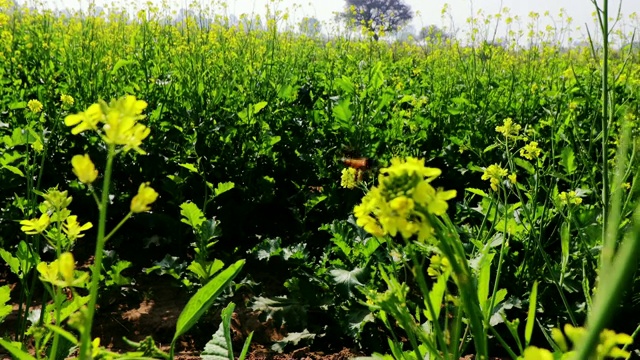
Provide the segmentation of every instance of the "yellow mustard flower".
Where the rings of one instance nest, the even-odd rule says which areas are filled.
[[[64,121],[66,126],[75,126],[72,130],[72,134],[76,135],[84,131],[89,130],[97,130],[97,126],[99,122],[103,120],[104,115],[101,108],[100,104],[92,104],[85,112],[81,112],[77,114],[72,114],[67,116]]]
[[[82,225],[78,223],[76,214],[66,217],[66,221],[63,225],[63,230],[71,242],[79,238],[84,237],[84,233],[83,235],[82,232],[92,228],[93,226],[91,222],[88,222]]]
[[[362,199],[362,203],[356,206],[354,210],[358,225],[362,227],[368,232],[377,236],[401,234],[405,239],[417,235],[419,241],[425,240],[432,236],[433,229],[427,217],[428,214],[441,215],[445,213],[447,209],[446,201],[456,196],[454,191],[435,190],[429,183],[442,172],[438,169],[425,167],[423,159],[410,158],[404,159],[393,159],[390,166],[381,170],[378,186],[372,188]]]
[[[33,99],[34,100],[29,100],[28,104],[27,102],[27,107],[34,113],[38,113],[42,111],[43,110],[43,106],[41,102],[37,100]]]
[[[82,287],[88,278],[88,273],[83,273],[77,278],[75,274],[75,261],[73,256],[70,252],[65,252],[57,259],[50,263],[42,262],[39,263],[36,268],[40,274],[40,278],[42,281],[50,283],[58,287]]]
[[[578,103],[574,101],[570,102],[568,106],[570,111],[575,111],[578,107]]]
[[[547,349],[543,349],[532,346],[526,348],[523,355],[524,355],[524,360],[553,360],[554,358],[553,354],[548,350]]]
[[[20,221],[21,226],[21,231],[29,235],[33,235],[42,233],[49,226],[50,222],[50,216],[44,212],[39,218],[35,218],[31,220],[24,220]]]
[[[569,191],[568,193],[566,192],[561,192],[558,196],[560,201],[562,205],[573,204],[578,205],[582,203],[582,198],[578,196],[576,192],[574,191]]]
[[[98,176],[98,172],[95,167],[88,154],[83,155],[75,155],[72,160],[73,173],[78,177],[79,181],[85,184],[90,184],[94,182]]]
[[[62,94],[60,98],[60,100],[63,105],[64,106],[69,107],[73,105],[75,101],[73,97],[69,95],[65,94]]]
[[[350,189],[354,188],[357,184],[357,169],[349,167],[350,168],[345,168],[342,170],[341,181],[341,186],[345,188]]]
[[[434,277],[438,276],[445,272],[449,271],[451,268],[451,264],[447,258],[437,254],[431,256],[429,266],[427,270],[428,275]]]
[[[144,139],[150,134],[150,129],[144,125],[136,122],[146,117],[141,114],[148,104],[144,101],[138,100],[133,96],[127,96],[113,102],[109,105],[105,120],[104,132],[106,142],[111,144],[122,145],[125,152],[131,149],[133,149],[142,155],[146,153],[139,147]]]
[[[529,160],[531,160],[535,159],[539,157],[541,153],[541,149],[539,148],[538,147],[538,142],[533,141],[523,147],[520,151],[520,156]]]
[[[152,188],[148,186],[148,183],[144,183],[139,186],[138,194],[133,198],[131,202],[130,207],[131,212],[136,213],[145,212],[150,210],[149,205],[155,201],[158,197],[158,193]]]
[[[621,345],[629,345],[633,343],[633,339],[630,335],[622,333],[618,334],[611,330],[605,329],[600,333],[598,345],[596,347],[597,358],[626,358],[631,354],[617,346]],[[582,327],[575,327],[567,323],[564,327],[564,334],[558,329],[552,329],[552,335],[553,339],[564,353],[563,358],[568,358],[570,355],[575,354],[575,351],[570,351],[566,339],[567,337],[574,346],[580,342],[586,333],[586,329]]]
[[[508,175],[508,179],[510,183],[515,185],[517,182],[517,175],[514,173],[512,173]]]
[[[510,118],[506,118],[501,126],[496,126],[495,131],[496,129],[496,132],[500,133],[507,138],[517,137],[518,136],[521,129],[520,125],[513,122],[514,121]]]
[[[495,191],[497,191],[499,185],[502,179],[508,175],[508,171],[504,169],[498,164],[493,164],[486,168],[481,178],[483,180],[489,180],[491,188]]]

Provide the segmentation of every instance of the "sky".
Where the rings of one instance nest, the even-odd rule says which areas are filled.
[[[593,35],[595,27],[593,15],[594,7],[592,0],[404,0],[417,14],[410,25],[417,30],[424,26],[433,25],[450,28],[452,23],[459,28],[466,26],[466,20],[472,15],[477,16],[477,12],[481,10],[486,14],[498,14],[501,9],[509,8],[512,16],[518,15],[525,25],[530,12],[537,12],[541,14],[540,23],[543,29],[548,25],[557,25],[561,20],[558,16],[562,8],[573,20],[573,28],[580,27],[572,36],[576,38],[586,35],[585,24],[587,24]],[[225,0],[229,12],[238,15],[243,13],[264,15],[266,6],[280,10],[289,10],[292,22],[306,17],[315,17],[323,23],[325,28],[329,27],[335,13],[344,9],[345,0]],[[626,34],[640,25],[636,19],[635,23],[628,20],[628,16],[635,12],[640,16],[640,0],[609,0],[610,14],[614,15],[621,5],[621,12],[625,17],[625,24],[622,29]],[[111,4],[114,0],[23,0],[19,2],[42,2],[53,8],[69,8],[76,9],[81,5],[85,8],[89,1],[94,1],[99,5]],[[166,0],[178,9],[193,1],[204,5],[223,2],[222,0]],[[440,12],[447,3],[450,15],[444,20]],[[547,10],[552,18],[543,16]],[[601,5],[604,0],[596,0]],[[159,4],[160,0],[151,0]],[[142,5],[145,1],[138,1]]]

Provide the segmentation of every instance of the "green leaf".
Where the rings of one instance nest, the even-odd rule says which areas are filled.
[[[0,287],[0,324],[4,319],[4,318],[10,314],[12,310],[12,306],[7,304],[10,300],[10,287],[7,285]]]
[[[36,358],[32,356],[27,352],[17,347],[12,343],[3,339],[0,339],[0,346],[4,347],[11,354],[18,360],[36,360]]]
[[[492,150],[497,147],[501,145],[498,144],[494,144],[487,146],[483,151],[483,153],[485,153]]]
[[[529,304],[528,314],[526,323],[525,328],[525,346],[529,345],[532,334],[535,318],[537,303],[537,288],[539,282],[535,281],[530,295]]]
[[[132,60],[119,59],[115,65],[114,66],[110,73],[111,76],[115,75],[120,68],[133,64],[136,61]]]
[[[244,343],[243,348],[238,358],[238,360],[243,360],[245,359],[252,341],[252,337],[254,333],[253,331],[252,331],[247,338]]]
[[[10,110],[14,110],[23,109],[27,107],[27,102],[23,101],[19,101],[21,102],[13,102],[8,105],[8,106]]]
[[[300,342],[304,340],[310,340],[314,339],[316,335],[311,333],[306,329],[302,332],[290,332],[286,337],[272,345],[272,350],[281,353],[284,349],[287,344],[291,344],[295,346]]]
[[[219,183],[216,188],[214,192],[214,196],[216,196],[216,197],[232,189],[236,186],[235,185],[233,182],[225,182],[223,183]]]
[[[18,168],[14,166],[10,165],[5,165],[1,167],[4,169],[6,169],[15,174],[22,177],[25,177],[24,173]]]
[[[256,114],[261,111],[261,110],[267,106],[268,102],[264,101],[252,105],[252,115],[255,114]]]
[[[561,164],[565,169],[566,173],[569,175],[576,171],[577,167],[575,163],[575,155],[573,149],[569,147],[565,147],[562,151],[561,156]]]
[[[447,282],[449,278],[450,274],[446,272],[437,277],[436,281],[433,285],[431,290],[429,293],[429,300],[435,313],[435,320],[429,310],[428,312],[428,308],[423,311],[428,320],[433,322],[438,320],[440,315],[442,302],[445,293]]]
[[[355,91],[355,87],[353,83],[350,78],[344,75],[341,78],[336,80],[335,83],[336,84],[338,88],[342,89],[345,93],[349,94],[353,94]]]
[[[333,109],[333,115],[341,122],[345,124],[350,124],[351,119],[352,115],[352,111],[350,109],[351,102],[349,98],[342,100]]]
[[[480,189],[474,188],[466,188],[465,191],[478,195],[483,197],[488,198],[489,196],[487,193]]]
[[[191,202],[185,202],[180,205],[181,210],[180,214],[184,217],[180,221],[189,225],[194,229],[198,229],[202,223],[206,220],[202,211],[198,207],[198,206]]]
[[[206,345],[201,355],[201,359],[206,360],[234,360],[234,356],[230,334],[230,323],[232,314],[235,307],[235,305],[232,301],[221,313],[221,322],[218,329],[211,339]]]
[[[564,274],[569,257],[570,230],[570,225],[568,221],[562,222],[560,235],[561,239],[561,248],[562,256],[561,265],[562,271]]]
[[[532,164],[529,162],[523,159],[519,158],[515,158],[514,160],[516,165],[522,168],[528,172],[530,174],[534,174],[535,172],[535,170]]]
[[[494,310],[488,308],[490,300],[489,296],[489,292],[491,276],[491,264],[495,254],[489,254],[489,247],[485,247],[485,250],[481,256],[479,263],[477,293],[480,304],[485,316],[486,316]]]
[[[0,258],[2,258],[9,267],[12,273],[16,274],[16,275],[20,276],[20,262],[18,258],[12,256],[12,254],[5,250],[0,248]]]
[[[362,286],[363,284],[359,279],[364,273],[364,269],[357,267],[350,271],[343,269],[334,269],[330,271],[330,273],[337,285],[343,287],[346,291],[349,296],[353,296],[353,290],[357,286]]]
[[[198,172],[197,168],[192,164],[186,163],[182,163],[178,165],[189,170],[190,172],[195,173],[197,174]]]
[[[181,313],[177,321],[175,333],[171,344],[172,350],[178,338],[189,330],[200,318],[208,309],[216,298],[229,284],[238,274],[241,270],[245,263],[245,260],[240,260],[235,263],[223,271],[208,283],[197,291],[194,295],[188,302]]]
[[[67,340],[71,343],[75,345],[79,345],[79,341],[73,334],[66,330],[58,326],[50,324],[48,324],[44,325],[53,332],[58,334]]]

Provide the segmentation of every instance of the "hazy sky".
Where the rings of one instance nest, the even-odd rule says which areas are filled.
[[[405,0],[411,7],[413,11],[418,13],[412,24],[416,30],[431,24],[449,27],[451,19],[442,20],[441,11],[445,4],[449,5],[451,17],[457,27],[464,27],[467,19],[481,9],[486,14],[497,14],[501,8],[509,8],[512,15],[519,15],[525,22],[529,13],[533,11],[541,14],[540,25],[544,26],[553,24],[551,20],[542,16],[546,10],[558,21],[559,11],[564,8],[567,14],[573,18],[573,27],[580,26],[582,29],[587,22],[592,30],[594,6],[590,0],[417,0]],[[293,21],[298,20],[305,16],[314,16],[324,23],[333,20],[333,13],[340,11],[344,8],[345,0],[226,0],[229,12],[238,15],[242,13],[253,13],[264,14],[266,5],[282,10],[289,9]],[[635,12],[640,14],[640,0],[609,0],[611,14],[615,14],[621,3],[622,14],[627,17]],[[61,8],[65,7],[78,8],[80,3],[84,8],[90,0],[27,0],[27,4],[36,1],[43,1],[53,7]],[[184,7],[193,0],[166,0],[177,8]],[[220,3],[220,1],[195,0],[195,2],[205,5],[215,3]],[[627,21],[626,32],[640,24]],[[113,3],[113,0],[93,0],[99,5]],[[151,0],[157,4],[161,0]],[[580,38],[578,31],[574,37]],[[601,5],[604,0],[597,0]],[[141,5],[144,1],[136,2]],[[124,3],[116,0],[115,3]]]

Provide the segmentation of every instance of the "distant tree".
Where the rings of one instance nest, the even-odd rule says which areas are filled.
[[[401,0],[346,0],[346,5],[345,12],[339,16],[348,21],[354,21],[356,26],[360,26],[372,32],[375,40],[378,40],[382,32],[395,32],[407,24],[413,17],[410,7]]]
[[[437,43],[441,41],[444,42],[448,39],[452,38],[452,36],[444,31],[444,30],[435,25],[430,25],[421,29],[418,35],[420,40],[424,40],[428,43],[432,44]]]
[[[305,34],[310,37],[317,36],[321,31],[321,25],[320,21],[313,17],[304,17],[299,24],[300,33]]]

